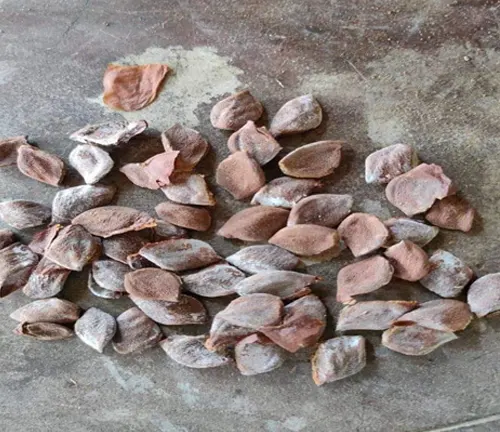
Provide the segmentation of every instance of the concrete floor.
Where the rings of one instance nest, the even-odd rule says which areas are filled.
[[[343,166],[328,182],[327,191],[353,193],[358,210],[370,211],[384,217],[399,214],[385,200],[382,188],[363,184],[363,160],[373,149],[400,141],[415,145],[424,161],[441,164],[478,209],[483,219],[471,234],[442,233],[429,249],[446,248],[468,262],[479,275],[499,271],[500,157],[498,151],[500,104],[499,2],[495,0],[323,0],[231,1],[75,0],[0,0],[0,137],[26,134],[39,146],[66,158],[74,144],[66,136],[85,124],[120,117],[97,104],[103,71],[109,62],[167,61],[174,69],[159,100],[143,112],[131,114],[126,118],[144,117],[160,130],[178,121],[197,127],[217,150],[202,166],[202,171],[212,175],[214,165],[229,153],[224,145],[227,135],[211,128],[207,116],[214,101],[237,88],[249,87],[263,101],[270,116],[287,100],[305,92],[315,93],[325,109],[325,120],[318,130],[282,141],[286,152],[298,144],[325,138],[347,140]],[[1,430],[8,432],[95,431],[310,431],[375,432],[398,431],[500,431],[500,319],[477,319],[457,340],[422,358],[407,358],[381,347],[378,334],[367,334],[371,343],[369,364],[363,372],[347,380],[317,388],[310,378],[309,353],[301,353],[275,372],[252,378],[241,377],[232,367],[203,371],[185,369],[169,360],[159,348],[136,356],[119,356],[109,349],[101,356],[75,340],[59,343],[38,343],[12,336],[13,324],[8,313],[28,301],[18,292],[0,301],[0,396]],[[0,198],[32,198],[49,204],[57,189],[29,180],[12,168],[0,171]],[[161,194],[132,188],[116,171],[106,181],[121,185],[118,203],[151,211],[163,198]],[[96,305],[115,314],[129,307],[128,301],[100,301],[90,297],[84,288],[84,275],[72,275],[63,294],[85,307]],[[308,271],[325,277],[319,291],[334,317],[339,308],[334,301],[336,271],[350,259],[347,252],[334,262],[311,267]],[[155,131],[114,152],[118,166],[159,150]],[[396,283],[377,293],[376,298],[425,300],[433,297],[421,287]],[[233,203],[226,193],[215,188],[219,201],[216,228],[245,203]],[[206,234],[219,253],[229,254],[239,246]],[[200,334],[204,329],[165,329],[166,334],[183,331]],[[65,185],[77,185],[81,179],[71,172]],[[206,302],[212,313],[223,307],[223,302]],[[275,166],[268,169],[269,179],[277,172]]]

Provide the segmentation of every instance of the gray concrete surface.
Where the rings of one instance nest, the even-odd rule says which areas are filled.
[[[446,248],[466,260],[479,275],[499,271],[500,156],[498,150],[500,107],[499,3],[495,0],[308,0],[247,1],[57,0],[0,0],[0,137],[27,134],[32,142],[67,159],[73,144],[67,134],[88,123],[121,117],[96,103],[100,94],[102,73],[109,62],[167,61],[174,69],[159,100],[144,112],[131,114],[128,118],[144,117],[160,130],[178,120],[198,128],[218,151],[203,162],[202,171],[211,177],[214,165],[228,153],[224,143],[228,135],[212,129],[207,116],[214,101],[237,88],[250,87],[263,102],[270,117],[286,99],[312,91],[324,106],[325,120],[319,130],[282,140],[285,151],[320,138],[346,139],[344,165],[327,183],[327,191],[353,193],[357,208],[384,216],[399,214],[385,200],[382,188],[363,184],[363,160],[373,149],[400,141],[415,145],[423,161],[440,163],[481,213],[482,221],[471,234],[442,233],[429,249]],[[159,348],[136,356],[119,356],[109,349],[101,356],[75,339],[64,343],[38,343],[13,336],[9,312],[28,301],[18,292],[0,301],[0,429],[7,432],[70,431],[163,431],[346,431],[376,432],[397,431],[500,431],[500,320],[494,317],[475,321],[457,340],[422,358],[407,358],[382,348],[377,333],[367,335],[371,343],[369,364],[362,374],[317,389],[310,378],[309,353],[301,353],[275,372],[252,378],[241,377],[232,367],[203,371],[189,370],[172,363]],[[49,204],[57,189],[27,179],[13,168],[0,171],[0,198],[34,198]],[[117,170],[105,180],[122,186],[118,203],[151,211],[163,195],[133,188]],[[86,294],[83,275],[71,275],[63,294],[84,306],[97,305],[115,314],[129,307],[127,301],[99,301]],[[339,308],[334,301],[336,271],[350,259],[345,253],[337,261],[308,268],[325,279],[319,290],[334,317]],[[113,152],[118,165],[158,151],[158,133],[152,132]],[[376,298],[425,299],[433,297],[421,287],[396,283],[376,294]],[[225,192],[215,189],[219,200],[215,229],[230,215],[247,204],[233,202]],[[231,253],[239,246],[211,236],[205,235],[222,255]],[[183,331],[201,333],[206,329],[165,329],[166,334]],[[72,172],[64,184],[75,185],[82,181]],[[212,313],[223,307],[223,302],[206,302]],[[276,166],[267,169],[269,178],[276,174]]]

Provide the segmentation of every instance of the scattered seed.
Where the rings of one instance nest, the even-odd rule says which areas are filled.
[[[263,112],[263,106],[247,89],[238,93],[232,95],[218,102],[212,109],[210,115],[210,121],[215,128],[230,130],[238,130],[250,120],[255,121],[259,119]]]
[[[137,232],[129,232],[117,235],[104,239],[102,243],[103,249],[103,253],[108,257],[116,261],[127,264],[127,256],[138,253],[141,248],[150,241],[145,231],[139,231]]]
[[[210,335],[205,344],[206,348],[211,351],[223,350],[234,345],[247,336],[255,332],[255,329],[236,326],[231,324],[216,315],[213,320],[210,330]]]
[[[148,127],[148,123],[144,120],[131,122],[119,121],[88,125],[71,134],[69,138],[75,141],[86,144],[92,144],[106,146],[115,146],[121,143],[126,143],[133,137],[140,134]]]
[[[365,179],[368,184],[385,184],[394,178],[409,171],[418,165],[418,157],[416,153],[410,145],[400,144],[396,144],[381,149],[372,153],[366,158],[365,165]]]
[[[270,127],[270,133],[275,137],[279,135],[299,133],[313,129],[319,126],[322,120],[322,111],[321,107],[315,98],[311,95],[303,95],[286,102],[278,111],[272,120]]]
[[[206,206],[214,206],[216,203],[215,197],[209,189],[203,175],[197,174],[181,173],[175,178],[173,183],[161,188],[162,191],[169,200],[182,204]]]
[[[228,262],[247,273],[254,274],[261,272],[273,270],[293,270],[300,264],[300,260],[294,255],[283,249],[273,245],[257,245],[244,248],[232,255],[226,258]]]
[[[38,256],[25,245],[18,243],[14,243],[0,250],[0,298],[4,297],[25,285],[27,282],[31,273],[38,263]]]
[[[114,165],[113,161],[107,152],[96,146],[87,144],[83,144],[75,147],[71,152],[69,156],[69,162],[79,173],[87,184],[95,184],[110,172]]]
[[[167,202],[159,203],[154,209],[160,218],[167,222],[177,226],[198,231],[207,231],[210,227],[212,220],[210,213],[204,208],[199,208],[178,204]]]
[[[415,220],[404,218],[392,218],[384,221],[385,226],[389,229],[390,237],[384,246],[390,246],[404,240],[410,241],[422,247],[431,242],[439,233],[439,228],[431,226]]]
[[[29,145],[21,145],[18,149],[17,165],[19,170],[25,175],[38,181],[54,186],[58,186],[63,180],[66,170],[63,162],[60,158]]]
[[[170,151],[166,152],[160,153],[150,158],[141,164],[144,170],[148,175],[152,179],[161,187],[171,184],[171,177],[176,167],[176,161],[179,154],[179,151]]]
[[[12,200],[8,201],[4,201],[0,203],[0,218],[9,225],[17,229],[24,229],[42,225],[50,221],[51,215],[51,210],[46,206],[33,201],[23,200]]]
[[[287,225],[290,226],[301,224],[310,224],[323,226],[331,228],[335,228],[350,214],[353,203],[353,199],[351,195],[317,194],[303,199],[293,206],[288,219]]]
[[[411,242],[404,240],[388,248],[384,254],[389,260],[394,269],[394,276],[401,279],[409,281],[418,281],[427,275],[430,270],[429,259],[426,252],[417,245]]]
[[[29,145],[26,139],[26,136],[18,136],[14,137],[0,140],[0,168],[17,164],[18,153],[18,149],[23,145]]]
[[[124,281],[127,274],[132,270],[126,265],[117,261],[111,260],[97,260],[92,262],[92,274],[95,281],[102,288],[112,291],[125,292]]]
[[[87,287],[90,292],[97,297],[106,299],[110,299],[114,300],[123,297],[125,293],[120,291],[114,291],[108,290],[102,287],[96,283],[93,277],[92,272],[89,272]]]
[[[19,308],[10,314],[10,317],[18,322],[25,323],[50,322],[62,324],[67,324],[75,322],[80,317],[80,310],[79,306],[67,300],[55,298],[36,300]]]
[[[63,226],[59,224],[55,224],[33,235],[32,240],[28,246],[32,251],[40,255],[44,255],[46,251],[53,241],[57,236],[59,232],[63,227]]]
[[[346,245],[351,251],[355,257],[361,256],[377,250],[385,244],[389,237],[389,232],[380,219],[373,215],[362,213],[353,213],[341,222],[338,228],[338,232]]]
[[[127,263],[130,268],[130,269],[135,270],[143,269],[145,268],[154,267],[154,264],[150,261],[143,257],[138,253],[134,254],[132,254],[127,256]]]
[[[153,268],[144,268],[128,273],[125,277],[124,287],[128,293],[136,298],[146,300],[161,300],[171,302],[178,302],[181,290],[181,280],[177,275],[161,269]]]
[[[195,130],[183,126],[177,123],[173,126],[162,133],[161,138],[162,143],[166,151],[178,151],[180,152],[175,165],[182,171],[191,171],[209,151],[210,146],[200,133]]]
[[[483,317],[489,314],[500,310],[500,273],[495,273],[484,276],[478,279],[470,286],[467,297],[467,301],[470,306],[472,312],[476,314],[479,317]]]
[[[437,200],[426,214],[425,217],[430,223],[439,227],[452,230],[459,230],[465,232],[469,232],[472,228],[476,212],[474,208],[464,199],[456,196],[449,196],[441,200]]]
[[[155,190],[159,189],[160,185],[156,182],[155,178],[146,171],[142,163],[129,163],[121,167],[119,171],[123,173],[132,183],[140,187]]]
[[[170,239],[179,239],[188,237],[188,233],[186,229],[179,227],[165,221],[161,220],[156,220],[156,224],[158,224],[154,228],[155,241],[158,241]]]
[[[163,325],[181,325],[202,324],[206,322],[208,317],[207,311],[201,302],[193,297],[186,295],[180,295],[177,302],[173,302],[158,300],[146,300],[130,295],[130,298],[145,314],[156,322]]]
[[[31,274],[26,284],[23,288],[23,293],[30,298],[39,299],[52,297],[61,292],[67,279],[72,271],[55,264],[44,256],[40,261],[35,269]]]
[[[21,323],[14,329],[14,333],[18,335],[26,336],[43,341],[53,341],[67,339],[73,337],[73,331],[65,326],[59,324],[47,322],[39,322],[35,323]]]
[[[184,289],[189,292],[200,296],[209,298],[227,296],[235,293],[235,288],[239,282],[243,281],[246,277],[244,273],[236,268],[228,264],[216,264],[205,269],[182,277],[182,281],[184,285]]]
[[[280,177],[270,181],[270,182],[265,185],[256,193],[252,199],[251,204],[256,205],[258,204],[268,206],[290,208],[299,201],[310,194],[316,189],[322,187],[322,183],[316,180],[304,179],[296,179],[288,177]]]
[[[8,229],[0,229],[0,250],[3,249],[8,246],[15,242],[15,236],[13,232]]]
[[[115,334],[117,325],[115,319],[109,314],[97,308],[93,307],[87,310],[76,322],[74,328],[75,333],[84,343],[101,353],[107,345],[113,338]]]
[[[242,375],[249,376],[269,372],[278,368],[283,364],[286,358],[286,354],[284,350],[275,344],[266,337],[258,334],[253,334],[238,342],[235,347],[235,357],[236,365]]]

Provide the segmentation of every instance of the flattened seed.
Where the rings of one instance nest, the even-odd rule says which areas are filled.
[[[303,199],[292,207],[287,223],[288,226],[303,224],[310,224],[323,226],[331,228],[335,228],[340,224],[342,220],[350,214],[353,203],[353,199],[351,195],[318,194]]]
[[[442,250],[438,250],[429,258],[430,272],[419,282],[426,288],[442,297],[454,297],[458,296],[473,278],[473,271],[461,260],[449,252]]]
[[[412,301],[364,301],[343,308],[340,313],[337,322],[336,331],[363,330],[386,330],[392,326],[396,320],[408,312],[418,307],[418,302]]]
[[[92,262],[92,274],[95,281],[99,286],[110,291],[125,292],[124,280],[127,274],[131,272],[129,266],[117,261],[109,260],[97,260]]]
[[[4,297],[25,285],[28,280],[30,275],[38,262],[38,256],[25,245],[18,243],[14,243],[0,250],[0,298]]]
[[[127,258],[127,263],[131,270],[137,270],[145,268],[154,267],[154,264],[150,261],[143,257],[138,253],[136,254],[128,255]]]
[[[8,246],[15,242],[15,236],[13,232],[8,229],[0,229],[0,250],[3,249]]]
[[[181,280],[177,275],[161,269],[153,268],[144,268],[128,273],[125,277],[125,288],[128,293],[136,298],[147,300],[160,300],[172,302],[178,302],[181,290]]]
[[[207,209],[203,208],[199,208],[167,202],[159,203],[154,209],[160,218],[167,222],[177,226],[198,231],[207,231],[210,227],[212,220],[211,216]]]
[[[231,324],[216,315],[213,320],[210,330],[210,335],[205,344],[206,348],[211,351],[223,350],[228,347],[233,346],[239,341],[256,331],[254,329],[237,326]]]
[[[123,166],[118,170],[121,172],[134,184],[140,187],[149,189],[156,190],[160,188],[159,184],[155,180],[155,178],[146,171],[142,163],[130,163]]]
[[[132,307],[118,316],[116,319],[116,332],[113,341],[113,349],[120,354],[129,354],[135,352],[139,352],[154,346],[163,338],[163,334],[159,326],[152,320],[145,315],[141,310],[136,307]]]
[[[389,229],[390,237],[384,246],[390,246],[404,240],[410,241],[422,247],[431,242],[439,233],[439,228],[414,220],[405,218],[392,218],[384,221],[384,225]]]
[[[102,353],[107,344],[112,340],[116,332],[116,321],[111,315],[97,308],[93,307],[87,310],[76,322],[74,328],[75,334],[86,344],[97,351]]]
[[[193,297],[186,295],[180,295],[177,302],[173,302],[158,300],[144,300],[130,295],[131,300],[149,317],[159,324],[166,325],[181,325],[202,324],[207,321],[208,315],[204,305],[198,300]]]
[[[340,141],[320,141],[302,146],[293,151],[280,160],[279,167],[283,173],[292,177],[305,178],[320,178],[332,174],[336,168],[340,165],[341,157],[341,148],[344,143]]]
[[[242,375],[249,376],[269,372],[278,368],[283,364],[286,358],[286,354],[284,350],[275,344],[266,337],[258,334],[254,334],[247,337],[236,344],[234,353],[235,355],[236,366]]]
[[[204,345],[205,336],[171,335],[160,343],[161,347],[171,359],[180,364],[187,367],[200,369],[218,367],[230,363],[230,358],[226,357],[214,352],[207,350]]]
[[[263,127],[257,128],[253,121],[248,121],[243,127],[232,134],[229,138],[227,143],[229,150],[233,153],[241,151],[247,152],[249,156],[256,160],[259,165],[264,165],[271,161],[279,152],[281,150],[281,146],[267,130],[267,128]]]
[[[52,297],[61,292],[64,287],[64,285],[71,272],[71,270],[66,269],[54,263],[47,258],[43,257],[40,261],[35,269],[31,274],[26,284],[23,288],[23,293],[30,298],[40,299]]]
[[[266,271],[275,270],[293,270],[300,264],[300,260],[293,254],[283,249],[273,245],[257,245],[244,248],[232,255],[226,258],[228,262],[247,273],[253,274]]]
[[[4,201],[0,203],[0,218],[9,225],[17,229],[24,229],[42,225],[50,221],[51,215],[51,210],[46,206],[33,201],[23,200],[12,200],[8,201]]]
[[[121,298],[124,294],[124,292],[112,291],[106,289],[97,284],[94,279],[91,270],[89,273],[87,285],[88,289],[91,293],[97,297],[107,299],[113,299],[113,300]]]
[[[107,205],[111,202],[116,192],[115,186],[99,185],[83,185],[62,190],[56,194],[52,203],[52,222],[63,223],[68,223],[74,218],[80,214],[90,209],[102,206]]]
[[[184,289],[189,292],[200,296],[209,298],[227,296],[235,293],[235,288],[237,284],[245,279],[246,275],[235,267],[227,264],[216,264],[200,271],[182,277]]]
[[[216,170],[216,180],[217,184],[226,190],[236,199],[240,200],[248,197],[256,193],[265,183],[265,175],[258,162],[251,157],[244,151],[239,151],[230,155],[219,164]]]
[[[25,145],[29,145],[26,139],[26,136],[18,136],[14,137],[0,140],[0,168],[17,164],[18,150],[20,146]]]
[[[272,120],[270,127],[270,133],[275,137],[279,135],[299,133],[318,127],[321,123],[322,119],[322,111],[321,107],[315,98],[311,94],[298,97],[287,102],[279,109]]]
[[[19,308],[10,314],[11,318],[19,322],[24,323],[49,322],[64,324],[73,323],[80,317],[80,310],[79,306],[67,300],[56,298],[50,298],[33,301]]]
[[[82,226],[76,225],[70,225],[61,230],[59,234],[46,251],[46,257],[55,263],[70,270],[78,271],[82,271],[83,267],[100,255],[101,248],[99,240],[87,232]]]
[[[31,241],[28,246],[32,251],[40,255],[43,255],[56,237],[63,226],[59,224],[55,224],[39,232],[34,234]]]
[[[102,243],[103,249],[103,253],[108,257],[116,261],[127,264],[127,256],[138,253],[142,246],[150,242],[143,230],[138,232],[130,232],[114,236],[104,239]]]
[[[172,184],[166,186],[161,188],[166,197],[170,200],[181,204],[185,204],[205,206],[214,206],[216,203],[215,197],[209,189],[203,175],[184,173],[177,176]]]
[[[51,341],[62,340],[70,338],[73,336],[73,331],[65,326],[59,324],[48,322],[39,322],[35,323],[21,323],[14,329],[14,333],[18,335],[31,337],[38,340],[45,341]]]
[[[146,245],[138,252],[144,257],[162,269],[168,270],[176,272],[205,267],[221,260],[221,258],[208,243],[195,239],[172,239]]]
[[[95,184],[110,172],[114,165],[113,161],[107,152],[96,146],[87,144],[83,144],[75,147],[71,152],[69,156],[69,161],[72,167],[75,168],[87,184]]]
[[[249,90],[245,90],[232,95],[218,102],[212,109],[210,115],[210,121],[215,128],[230,130],[237,130],[243,126],[250,120],[255,121],[259,119],[263,112],[263,105],[251,94]]]
[[[131,122],[119,121],[88,125],[71,134],[69,137],[72,140],[86,144],[93,144],[105,146],[114,146],[121,143],[126,143],[133,137],[140,134],[148,127],[148,123],[144,120]]]
[[[459,230],[465,232],[469,232],[472,228],[476,212],[474,208],[464,199],[456,196],[450,196],[435,202],[428,212],[426,213],[425,218],[431,223],[442,228],[453,230]]]
[[[63,162],[60,158],[29,145],[23,145],[18,148],[17,167],[25,175],[38,181],[54,186],[58,186],[63,180],[66,170]]]
[[[389,260],[394,269],[394,276],[401,279],[409,281],[418,281],[427,275],[430,270],[429,260],[426,252],[414,243],[404,240],[388,248],[384,254]]]
[[[338,272],[337,279],[337,301],[343,303],[350,303],[355,302],[353,296],[370,293],[388,284],[392,278],[394,270],[388,260],[381,256],[375,256],[359,261],[344,267]]]
[[[73,219],[72,224],[77,225],[81,225],[89,232],[94,235],[105,238],[131,231],[139,231],[148,228],[154,227],[156,223],[154,219],[146,213],[132,208],[117,206],[105,206],[88,210]]]
[[[285,350],[293,353],[302,348],[312,346],[318,342],[323,333],[326,326],[326,308],[318,297],[314,295],[307,295],[285,306],[284,310],[285,314],[280,324],[270,325],[260,327],[259,331]]]
[[[251,204],[254,205],[260,204],[261,205],[287,208],[291,208],[295,204],[303,198],[311,194],[316,189],[322,187],[322,183],[316,180],[304,179],[296,179],[288,177],[280,177],[270,181],[270,182],[265,185],[256,193],[252,199]]]
[[[377,250],[384,245],[389,237],[389,232],[380,219],[373,215],[362,213],[353,213],[343,220],[339,226],[338,231],[342,239],[355,257],[361,256]]]
[[[320,344],[312,359],[312,376],[315,384],[319,386],[327,383],[343,379],[353,375],[361,371],[366,365],[366,342],[364,337],[360,336],[344,336],[330,339]]]
[[[479,317],[483,317],[489,314],[500,310],[500,273],[495,273],[493,274],[486,275],[476,280],[470,287],[468,291],[467,300],[472,312],[473,312]]]
[[[161,140],[166,152],[167,151],[180,151],[176,163],[177,168],[184,171],[191,171],[209,151],[210,147],[207,142],[198,131],[183,126],[177,123],[173,126],[161,134]]]
[[[160,153],[150,158],[141,164],[144,169],[151,179],[152,179],[161,187],[171,184],[171,177],[174,172],[176,166],[176,162],[179,152],[177,151],[169,151]]]
[[[385,331],[382,335],[382,344],[386,347],[392,350],[405,355],[414,356],[427,355],[442,345],[458,338],[454,333],[436,330],[417,325],[411,325],[409,326],[399,326],[393,327]]]
[[[155,241],[170,239],[177,239],[184,238],[188,237],[188,231],[185,229],[174,225],[165,221],[156,219],[156,227],[153,228],[154,233]]]
[[[290,212],[284,209],[265,206],[258,206],[245,209],[233,215],[218,231],[218,235],[227,238],[232,238],[247,241],[267,241],[278,231],[286,225],[286,221]]]
[[[365,179],[367,183],[383,184],[387,183],[394,178],[409,171],[418,165],[418,157],[416,153],[410,145],[400,144],[396,144],[381,149],[372,153],[366,158],[365,165]]]

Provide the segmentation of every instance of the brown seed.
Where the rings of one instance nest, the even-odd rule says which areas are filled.
[[[87,210],[72,220],[72,224],[77,225],[81,225],[89,232],[94,235],[105,238],[131,231],[139,231],[148,228],[154,227],[156,223],[154,219],[146,213],[132,208],[117,206],[105,206]]]
[[[0,250],[3,249],[8,246],[15,242],[15,234],[11,231],[8,229],[0,229]]]
[[[119,121],[88,125],[71,134],[69,138],[72,140],[86,144],[93,144],[105,146],[115,146],[121,143],[126,143],[133,137],[140,134],[148,127],[148,123],[144,120],[131,122]]]
[[[208,243],[194,239],[172,239],[146,245],[138,252],[144,257],[152,262],[160,268],[176,272],[205,267],[216,262],[222,260]]]
[[[0,250],[0,298],[4,297],[25,285],[28,280],[30,275],[38,262],[38,256],[25,245],[18,243],[14,243]]]
[[[296,179],[288,177],[280,177],[270,181],[270,182],[265,185],[256,193],[252,199],[251,204],[255,205],[259,204],[262,205],[288,208],[292,208],[292,206],[303,198],[309,195],[316,189],[322,187],[322,183],[316,180],[302,179]]]
[[[473,271],[461,260],[449,252],[442,250],[438,250],[429,258],[430,272],[419,282],[426,288],[442,297],[455,297],[459,295],[472,279],[473,275]]]
[[[109,260],[97,260],[92,262],[92,274],[95,281],[102,288],[112,291],[125,292],[124,280],[126,276],[131,270],[128,265],[126,265],[117,261]]]
[[[443,172],[440,166],[433,164],[421,164],[406,173],[399,176],[390,181],[386,189],[386,197],[393,205],[409,216],[425,212],[431,207],[436,199],[441,199],[454,193],[455,189],[451,181]]]
[[[120,354],[129,354],[135,352],[139,352],[149,348],[153,347],[163,338],[163,334],[160,328],[154,321],[149,318],[137,307],[132,307],[118,316],[116,319],[116,332],[113,341],[113,349]]]
[[[250,120],[255,121],[259,119],[263,113],[263,109],[262,105],[247,89],[238,93],[232,95],[220,101],[215,105],[213,107],[210,114],[210,121],[215,128],[230,130],[237,130],[246,124],[246,122]]]
[[[156,182],[155,178],[146,171],[142,163],[130,163],[123,166],[118,170],[121,172],[134,184],[140,187],[155,190],[159,189],[160,185]]]
[[[53,186],[58,186],[62,181],[66,172],[64,163],[60,158],[29,145],[23,145],[18,148],[18,155],[17,162],[18,168],[23,174],[36,180]]]
[[[388,260],[381,256],[375,256],[359,261],[344,267],[338,272],[337,279],[337,301],[343,303],[350,303],[355,302],[353,296],[370,293],[388,284],[392,278],[394,270]]]
[[[213,320],[210,330],[210,337],[206,340],[205,346],[208,350],[213,351],[224,350],[228,347],[234,346],[239,341],[256,331],[254,329],[237,326],[231,324],[216,315]]]
[[[65,189],[56,194],[52,203],[52,222],[63,223],[68,223],[74,218],[80,214],[90,209],[102,206],[107,205],[112,201],[116,191],[115,186],[99,185],[84,185]]]
[[[401,279],[409,281],[418,281],[427,275],[430,270],[429,260],[426,252],[414,243],[404,240],[388,248],[384,254],[389,260],[394,269],[394,276]]]
[[[141,248],[150,241],[146,232],[144,231],[139,231],[137,232],[130,232],[114,236],[104,239],[102,243],[104,255],[116,261],[127,264],[127,256],[138,253]]]
[[[42,225],[50,221],[51,215],[51,211],[49,207],[32,201],[24,200],[12,200],[8,201],[4,201],[0,203],[0,218],[9,225],[17,229],[24,229]]]
[[[270,128],[270,133],[275,137],[279,135],[299,133],[313,129],[319,126],[322,120],[322,111],[321,107],[315,98],[311,95],[303,95],[287,102],[277,112],[272,120]]]
[[[103,99],[104,103],[111,108],[118,110],[129,111],[134,111],[142,109],[152,103],[161,89],[161,86],[169,70],[168,65],[162,64],[126,65],[109,64],[104,74],[103,81],[104,92]]]
[[[48,248],[56,237],[63,226],[59,224],[55,224],[33,235],[32,239],[28,246],[32,251],[38,254],[43,255]]]
[[[343,308],[340,313],[337,322],[336,331],[363,330],[385,330],[391,327],[395,321],[406,313],[418,307],[418,302],[412,301],[363,301]]]
[[[382,343],[385,347],[402,354],[412,356],[417,356],[429,354],[440,346],[458,338],[454,333],[441,331],[424,327],[417,325],[410,325],[408,326],[399,326],[393,327],[385,331],[382,335]]]
[[[404,240],[410,241],[422,247],[431,242],[439,233],[439,228],[434,227],[415,220],[404,218],[392,218],[384,221],[384,225],[389,229],[390,237],[384,246],[390,246]]]
[[[353,199],[351,195],[319,194],[302,199],[294,205],[290,213],[287,223],[288,226],[303,224],[310,224],[323,226],[331,228],[336,228],[344,218],[348,216],[351,211],[353,203]]]
[[[80,308],[75,304],[67,300],[56,298],[50,298],[46,299],[37,300],[19,308],[10,314],[11,318],[19,322],[24,323],[49,322],[64,324],[73,323],[80,317]]]
[[[70,270],[78,271],[82,271],[83,267],[100,255],[101,248],[99,240],[91,235],[82,227],[78,225],[70,225],[61,230],[58,236],[51,244],[46,252],[46,258],[61,266]]]
[[[144,300],[131,295],[130,298],[145,314],[156,322],[163,325],[181,325],[202,324],[206,322],[208,317],[207,311],[201,302],[193,297],[186,295],[180,295],[177,302],[173,302],[158,300]]]
[[[64,287],[64,285],[72,270],[65,269],[46,258],[44,256],[40,261],[35,269],[31,274],[26,284],[23,288],[23,293],[30,298],[40,299],[52,297],[61,292]]]
[[[39,322],[35,323],[20,323],[14,330],[14,334],[31,337],[38,340],[49,341],[64,340],[73,336],[73,331],[65,326],[59,324],[47,322]]]
[[[177,226],[198,231],[207,231],[210,227],[212,221],[211,216],[207,209],[188,206],[167,202],[159,203],[154,209],[160,218],[167,222]]]
[[[120,291],[114,291],[108,290],[102,287],[96,283],[93,277],[92,272],[89,272],[88,280],[87,285],[89,291],[95,296],[101,298],[108,299],[112,299],[114,300],[123,297],[125,293]]]
[[[206,206],[214,206],[216,203],[214,196],[208,187],[203,175],[197,174],[181,173],[175,177],[172,184],[160,188],[169,200],[182,204]]]
[[[25,145],[29,145],[26,139],[26,136],[18,136],[14,137],[0,140],[0,168],[17,164],[18,150],[20,146]]]
[[[233,266],[226,264],[216,264],[200,271],[182,277],[184,289],[189,292],[200,296],[209,298],[227,296],[235,293],[235,286],[240,282],[246,278],[245,274]]]
[[[139,299],[150,300],[161,300],[171,302],[178,302],[181,290],[181,280],[177,275],[161,269],[153,268],[145,268],[131,272],[126,275],[124,284],[127,292],[132,296]]]
[[[97,308],[93,307],[87,310],[76,322],[74,327],[75,333],[84,343],[101,353],[107,345],[113,338],[116,332],[116,321],[111,315]]]
[[[214,352],[207,350],[204,345],[205,336],[171,335],[160,343],[161,347],[171,359],[180,364],[187,367],[199,369],[210,368],[222,366],[230,362],[230,358],[226,357]]]
[[[372,153],[366,158],[365,165],[365,179],[368,184],[383,184],[387,183],[394,178],[409,171],[418,165],[418,157],[416,153],[410,145],[400,144],[396,144],[381,149]]]
[[[353,375],[361,371],[366,365],[366,342],[364,337],[360,336],[343,336],[330,339],[320,344],[312,359],[312,376],[315,384],[319,386],[327,383],[343,379]]]
[[[500,310],[500,273],[494,273],[482,277],[476,280],[470,287],[467,296],[467,301],[473,313],[474,313],[479,317],[483,317],[489,314]]]
[[[280,160],[279,167],[283,173],[292,177],[305,178],[320,178],[332,174],[336,168],[340,165],[341,157],[341,148],[344,143],[340,141],[320,141],[314,143],[308,144],[300,147],[290,153]]]
[[[315,345],[319,340],[323,333],[326,326],[326,308],[316,295],[307,295],[285,306],[284,310],[285,314],[281,322],[275,325],[262,326],[259,330],[275,343],[287,351],[291,352],[295,352],[302,348]]]
[[[471,230],[476,213],[475,209],[465,200],[456,196],[450,196],[435,202],[428,212],[426,213],[425,218],[431,223],[442,228],[467,232]]]
[[[179,151],[179,155],[176,161],[177,168],[183,171],[191,171],[209,151],[210,146],[200,133],[195,130],[183,126],[177,123],[173,126],[161,134],[161,140],[166,152],[167,151]]]
[[[284,209],[266,206],[258,206],[245,209],[233,215],[219,230],[217,234],[226,238],[232,238],[247,241],[266,241],[274,235],[279,230],[285,226],[290,211]]]
[[[69,161],[72,167],[75,168],[87,184],[94,184],[98,182],[110,172],[114,165],[113,161],[107,152],[96,146],[87,144],[83,144],[75,147],[71,152],[69,156]]]
[[[131,270],[137,270],[147,268],[154,267],[154,264],[145,258],[143,257],[138,253],[127,256],[127,263]]]
[[[171,177],[174,172],[176,166],[176,162],[179,152],[177,151],[168,151],[156,155],[143,162],[142,165],[147,174],[161,187],[171,184]]]
[[[361,256],[377,250],[385,244],[389,237],[389,232],[380,219],[373,215],[362,213],[353,213],[343,220],[338,229],[340,236],[346,245],[351,251],[355,257]]]
[[[174,225],[165,221],[156,219],[157,226],[153,228],[155,241],[159,241],[169,239],[173,239],[188,238],[188,231],[185,229]]]
[[[225,258],[228,262],[247,273],[254,274],[261,272],[273,270],[293,270],[300,264],[300,260],[294,255],[283,249],[273,245],[257,245],[244,248],[232,255]]]
[[[250,157],[246,151],[238,151],[225,158],[218,166],[216,172],[216,180],[217,184],[226,190],[236,199],[240,200],[249,197],[258,191],[265,183],[265,175],[257,161]]]
[[[266,337],[258,334],[253,334],[238,342],[235,348],[235,357],[236,365],[242,375],[249,376],[269,372],[278,368],[283,364],[286,358],[286,354],[284,350],[275,344]]]

